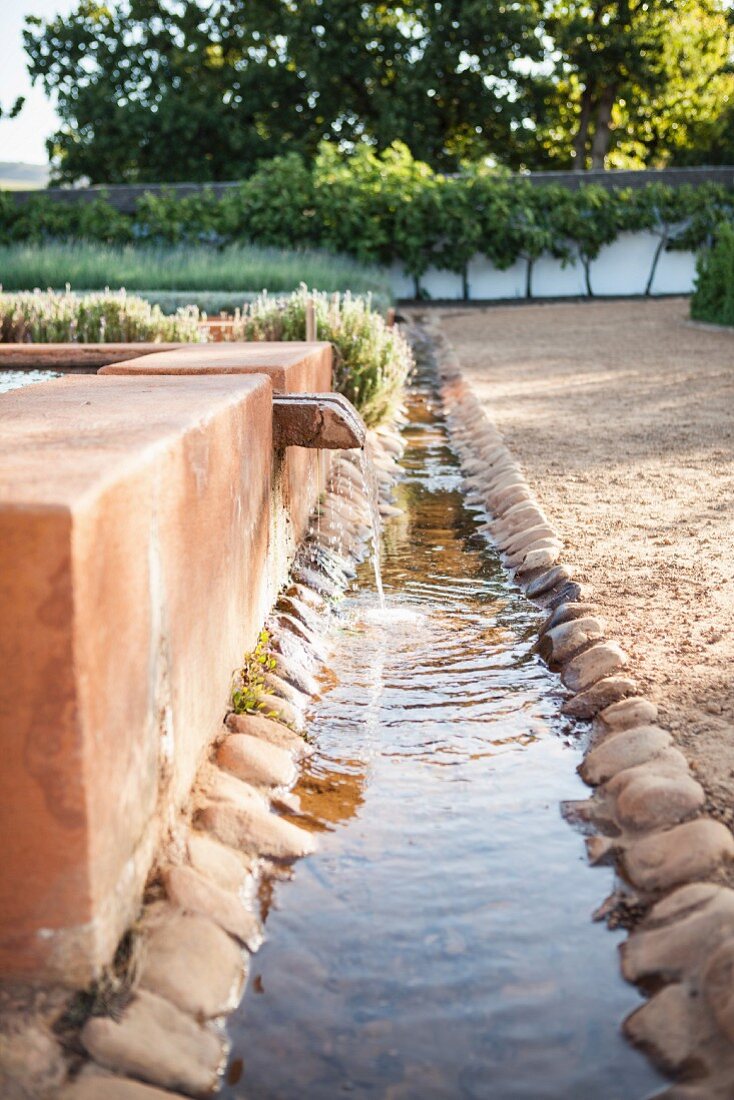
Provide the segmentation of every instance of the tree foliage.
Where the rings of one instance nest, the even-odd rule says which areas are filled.
[[[31,77],[56,97],[61,124],[48,143],[54,179],[63,182],[218,180],[248,176],[260,162],[288,151],[312,160],[323,138],[349,149],[364,143],[379,152],[400,141],[416,158],[444,170],[488,157],[509,167],[634,166],[685,159],[688,147],[732,148],[732,20],[726,0],[455,0],[407,0],[399,6],[371,0],[217,0],[207,5],[198,0],[80,0],[70,14],[49,19],[29,18],[25,38]]]
[[[397,140],[409,144],[416,156],[440,167],[456,167],[462,157],[488,155],[500,146],[523,115],[513,82],[513,66],[519,57],[541,58],[537,32],[539,0],[490,0],[408,1],[399,7],[371,0],[356,5],[346,0],[220,0],[205,6],[196,0],[122,0],[118,4],[81,0],[71,14],[47,20],[29,18],[25,38],[31,77],[56,96],[61,125],[48,143],[55,180],[70,182],[84,177],[93,182],[233,179],[250,174],[258,163],[288,150],[312,158],[323,138],[350,146],[363,141],[381,151]]]
[[[575,168],[634,167],[667,162],[692,140],[695,129],[715,118],[734,90],[729,60],[734,42],[727,5],[718,0],[553,0],[548,9],[544,27],[552,43],[553,72],[535,88],[541,105],[536,108],[539,125],[535,162]]]

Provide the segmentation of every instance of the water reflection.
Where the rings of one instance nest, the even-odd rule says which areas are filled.
[[[344,823],[353,818],[364,802],[364,790],[366,782],[366,770],[363,761],[356,759],[331,759],[322,754],[308,762],[295,789],[300,801],[301,811],[315,823],[325,829]],[[298,822],[307,826],[308,822]]]

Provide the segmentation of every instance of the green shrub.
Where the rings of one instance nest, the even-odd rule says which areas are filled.
[[[723,223],[718,230],[715,243],[700,253],[697,264],[697,272],[694,292],[691,301],[691,317],[697,320],[725,325],[734,325],[734,227],[729,223]]]
[[[330,295],[308,290],[304,285],[292,296],[276,298],[263,294],[236,316],[233,335],[234,340],[304,340],[305,334],[307,300],[312,297],[315,307],[318,339],[330,341],[334,350],[334,369],[333,386],[353,403],[369,426],[375,426],[394,412],[413,366],[412,350],[398,329],[388,326],[383,317],[373,310],[370,297],[353,297],[350,293]]]
[[[164,315],[158,306],[152,306],[143,299],[129,295],[125,291],[94,293],[83,296],[74,295],[67,288],[67,292],[40,291],[13,293],[0,292],[0,342],[76,342],[85,343],[150,341],[159,342],[197,342],[200,338],[200,317],[197,307],[186,307],[169,316]]]

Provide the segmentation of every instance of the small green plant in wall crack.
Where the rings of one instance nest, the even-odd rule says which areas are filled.
[[[264,629],[259,633],[256,647],[245,656],[244,663],[239,675],[240,684],[232,693],[232,710],[238,714],[256,714],[270,718],[278,718],[277,712],[268,709],[263,697],[267,693],[265,689],[265,674],[276,669],[276,662],[270,650],[270,634]]]

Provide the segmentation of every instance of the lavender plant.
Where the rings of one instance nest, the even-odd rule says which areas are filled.
[[[371,296],[358,297],[349,293],[332,295],[310,290],[303,283],[293,295],[274,297],[264,293],[235,314],[232,336],[234,340],[288,341],[305,339],[306,311],[309,298],[314,302],[318,339],[331,342],[334,352],[333,388],[346,396],[358,410],[369,427],[379,424],[394,412],[414,364],[411,347],[397,328],[388,326],[383,316],[373,309]]]
[[[177,310],[175,314],[166,316],[158,306],[123,291],[107,291],[77,296],[67,287],[64,292],[34,290],[30,292],[8,293],[0,291],[0,342],[54,343],[59,342],[99,343],[106,342],[196,342],[200,340],[200,326],[202,318],[197,307],[189,306]]]

